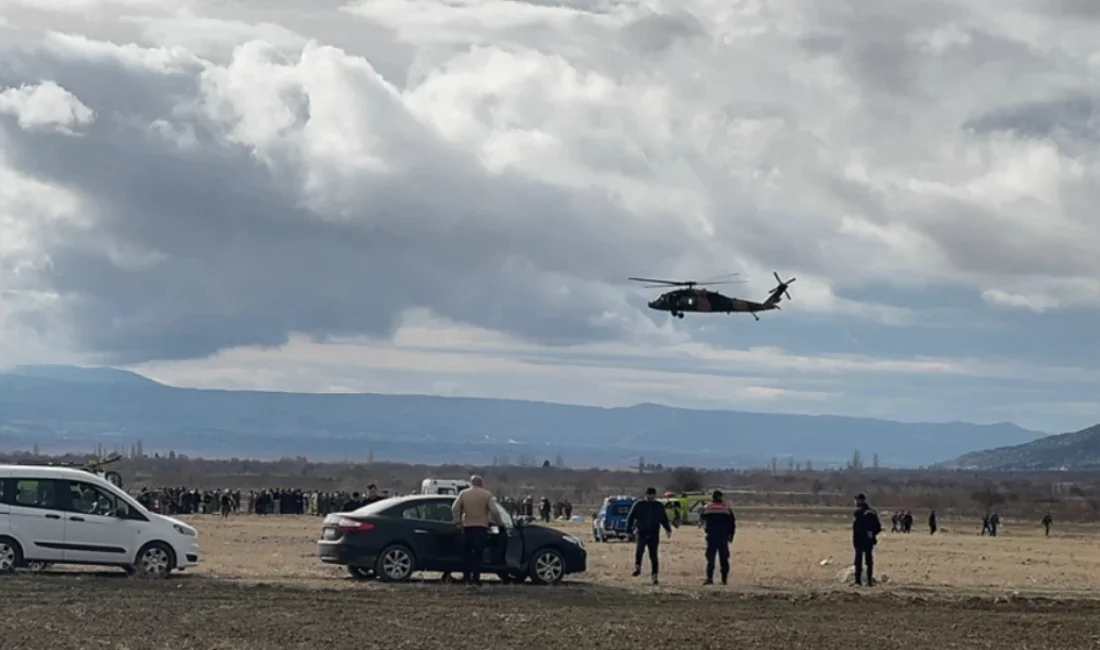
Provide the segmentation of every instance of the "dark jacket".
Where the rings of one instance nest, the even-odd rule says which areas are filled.
[[[725,502],[719,501],[708,502],[700,514],[701,521],[705,529],[706,539],[710,541],[732,543],[736,530],[736,518],[729,506]]]
[[[855,509],[853,516],[853,547],[858,548],[870,548],[877,544],[877,535],[882,531],[880,521],[876,511],[865,504]]]
[[[663,527],[670,535],[671,527],[664,505],[656,500],[639,500],[633,504],[627,518],[627,531],[636,530],[639,537],[648,537],[659,534],[659,530]]]

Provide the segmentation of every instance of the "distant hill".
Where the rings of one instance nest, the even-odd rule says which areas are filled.
[[[488,462],[494,457],[553,462],[559,453],[568,465],[624,466],[637,463],[639,455],[651,463],[721,466],[764,465],[776,456],[784,467],[788,456],[817,465],[844,464],[858,448],[868,466],[876,453],[883,465],[902,467],[922,466],[976,449],[1030,441],[1044,435],[1009,424],[905,423],[858,418],[693,410],[646,404],[617,409],[510,400],[441,397],[421,395],[323,394],[188,389],[168,386],[130,372],[114,369],[32,365],[0,374],[0,445],[27,448],[37,443],[43,451],[91,450],[97,443],[126,449],[140,438],[146,451],[171,449],[179,453],[224,457],[272,458],[301,455],[325,460],[363,460],[370,449],[378,459],[414,462]]]
[[[1100,424],[1079,431],[1041,438],[1027,443],[1001,447],[965,454],[953,460],[942,463],[937,466],[949,469],[1000,470],[1007,471],[1030,470],[1038,471],[1057,470],[1100,470]]]

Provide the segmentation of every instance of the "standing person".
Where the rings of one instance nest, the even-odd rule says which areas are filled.
[[[1041,521],[1045,531],[1045,536],[1049,537],[1050,530],[1052,523],[1052,518],[1049,510],[1045,515]]]
[[[358,492],[353,492],[351,498],[344,502],[341,509],[344,512],[352,512],[362,507],[363,503]]]
[[[641,564],[643,555],[648,551],[652,573],[652,584],[658,585],[659,563],[658,551],[659,547],[659,534],[661,527],[665,529],[667,537],[671,537],[672,529],[663,504],[656,500],[656,490],[653,486],[646,489],[645,499],[634,503],[628,515],[626,526],[627,531],[636,531],[635,567],[632,575],[636,577],[641,574]]]
[[[481,587],[481,569],[490,522],[504,527],[494,507],[494,499],[490,491],[484,488],[482,477],[475,475],[470,477],[470,486],[459,493],[452,506],[452,514],[455,522],[463,531],[463,567],[464,581],[467,587]]]
[[[930,534],[934,535],[937,530],[937,519],[935,509],[931,509],[928,519],[928,523],[930,531]]]
[[[723,500],[723,493],[719,490],[715,490],[712,494],[712,501],[706,504],[701,512],[700,517],[706,536],[706,574],[705,585],[712,585],[715,566],[715,556],[717,555],[720,566],[721,583],[726,586],[730,570],[729,559],[730,555],[729,546],[733,541],[736,530],[736,518],[729,506]]]
[[[383,500],[385,498],[378,494],[377,487],[374,483],[368,485],[368,492],[365,498],[361,499],[361,507]]]
[[[874,586],[873,569],[874,565],[873,554],[874,547],[877,543],[877,536],[881,531],[881,525],[877,512],[868,506],[865,495],[861,493],[855,497],[856,508],[853,514],[853,545],[855,553],[855,585],[862,585],[863,566],[866,565],[867,586]]]

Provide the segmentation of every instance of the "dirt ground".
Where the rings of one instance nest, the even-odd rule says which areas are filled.
[[[879,548],[879,573],[888,579],[876,589],[856,589],[840,584],[850,556],[844,521],[830,518],[744,515],[735,545],[733,585],[703,588],[701,540],[698,529],[679,529],[662,546],[662,585],[654,588],[629,576],[632,551],[628,545],[588,543],[590,572],[555,588],[490,584],[477,594],[430,579],[397,586],[356,582],[317,561],[314,544],[320,521],[311,517],[189,518],[199,529],[203,555],[200,569],[160,584],[127,578],[120,572],[84,573],[62,570],[0,578],[0,647],[4,650],[265,650],[333,648],[609,648],[655,647],[780,649],[1013,648],[1070,650],[1100,646],[1100,603],[1087,597],[1100,586],[1100,529],[1059,529],[1047,540],[1036,527],[1008,527],[995,539],[981,537],[971,523],[945,522],[945,534],[885,534]],[[579,536],[588,533],[584,525],[572,527]]]

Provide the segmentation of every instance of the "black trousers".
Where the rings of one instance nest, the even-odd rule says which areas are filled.
[[[655,533],[647,535],[639,533],[636,539],[635,562],[635,567],[640,568],[643,556],[648,550],[652,574],[657,575],[659,571],[659,534]]]
[[[481,569],[489,531],[486,527],[472,526],[463,529],[463,580],[469,584],[481,584]]]
[[[861,582],[862,578],[864,565],[866,566],[866,575],[869,583],[873,578],[873,568],[874,564],[873,555],[873,546],[867,546],[863,547],[857,546],[855,549],[854,565],[855,569],[855,578],[856,582]]]
[[[712,539],[708,538],[705,552],[706,562],[706,578],[709,580],[713,579],[716,555],[718,560],[722,579],[726,579],[730,571],[730,565],[729,561],[730,555],[729,544],[726,539]]]

